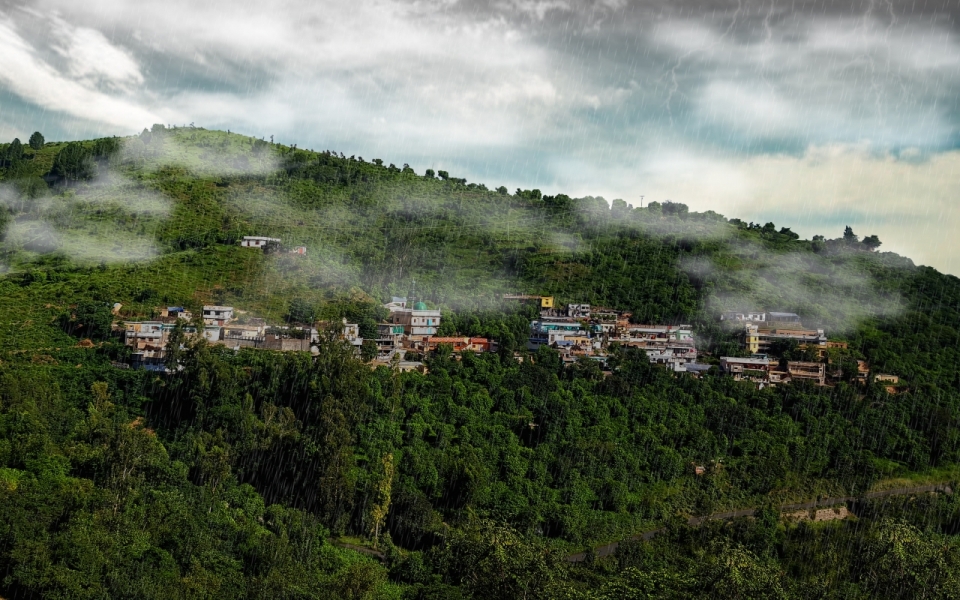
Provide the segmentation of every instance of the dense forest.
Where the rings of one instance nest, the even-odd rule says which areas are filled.
[[[960,454],[960,281],[879,249],[881,240],[847,231],[803,241],[787,227],[748,223],[670,203],[634,208],[623,201],[494,188],[452,176],[326,151],[303,150],[226,132],[156,126],[130,138],[47,144],[41,136],[0,146],[0,437],[0,596],[14,598],[679,598],[960,598],[960,503],[955,494]],[[849,348],[831,352],[843,380],[825,388],[801,382],[762,390],[711,370],[699,378],[653,367],[641,350],[614,349],[604,372],[594,360],[564,364],[554,349],[524,350],[532,308],[502,302],[503,292],[527,292],[630,311],[636,323],[692,324],[705,362],[743,352],[717,318],[723,309],[793,310]],[[390,296],[412,294],[443,310],[441,334],[486,335],[500,342],[497,353],[455,355],[445,346],[425,359],[426,374],[366,364],[330,329],[313,353],[231,349],[195,340],[170,346],[167,374],[122,368],[129,354],[112,328],[113,321],[151,317],[159,306],[228,304],[275,321],[348,318],[371,337]],[[849,517],[823,521],[793,518],[779,509],[789,503],[848,496]],[[239,248],[244,235],[269,235],[309,249],[306,258]],[[871,378],[857,382],[857,359],[901,379],[895,394]],[[749,507],[753,516],[691,524],[687,519]],[[863,494],[887,488],[909,492],[867,500]],[[594,548],[625,539],[609,557]],[[933,483],[942,491],[909,493],[910,488]]]

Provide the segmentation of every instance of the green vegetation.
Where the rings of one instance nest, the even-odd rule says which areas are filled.
[[[636,209],[623,201],[493,189],[454,177],[335,154],[300,150],[228,133],[157,126],[130,139],[0,145],[3,237],[0,288],[0,524],[0,595],[16,597],[619,598],[662,597],[957,597],[957,496],[941,494],[856,504],[857,522],[780,523],[776,505],[853,494],[902,482],[954,482],[960,459],[960,281],[878,249],[876,237],[802,240],[788,228],[744,223],[669,202]],[[708,362],[735,351],[734,338],[716,322],[718,310],[737,307],[792,311],[850,345],[830,352],[848,380],[828,389],[800,383],[760,390],[711,372],[698,379],[653,368],[640,351],[615,350],[606,375],[593,360],[565,366],[553,350],[522,351],[532,308],[501,303],[502,292],[526,292],[631,311],[636,322],[693,323]],[[412,293],[444,311],[441,334],[483,335],[500,340],[499,353],[454,357],[445,346],[426,360],[427,374],[369,367],[329,333],[315,355],[244,350],[188,342],[168,375],[115,367],[127,354],[110,329],[116,302],[120,320],[148,317],[161,305],[228,304],[278,324],[347,318],[372,338],[388,297]],[[614,556],[569,564],[566,555],[659,527],[667,531],[653,540],[624,543]],[[243,235],[265,235],[308,248],[307,257],[238,247]],[[685,517],[759,506],[757,518],[687,527]],[[891,395],[872,373],[899,375],[898,393]],[[869,361],[867,384],[856,383],[857,359]],[[786,345],[779,354],[810,359],[809,351]]]

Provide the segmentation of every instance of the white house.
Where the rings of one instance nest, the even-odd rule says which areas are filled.
[[[240,243],[241,247],[258,248],[262,249],[270,243],[280,244],[281,240],[277,238],[254,236],[244,236]]]

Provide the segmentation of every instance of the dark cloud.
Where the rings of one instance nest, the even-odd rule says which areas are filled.
[[[0,72],[0,101],[0,135],[29,135],[41,116],[49,139],[134,132],[154,122],[189,123],[265,136],[306,148],[331,149],[424,168],[444,169],[474,181],[581,195],[682,200],[697,209],[779,211],[794,191],[758,185],[755,169],[810,190],[833,161],[855,154],[862,171],[835,189],[873,188],[865,173],[889,167],[890,158],[920,174],[923,164],[951,165],[960,129],[960,35],[956,29],[960,6],[919,2],[651,1],[496,0],[425,3],[420,0],[309,3],[284,0],[245,2],[168,0],[131,3],[118,0],[39,0],[29,5],[0,0],[0,53],[20,66]],[[917,202],[938,205],[942,191],[930,187]],[[852,205],[849,210],[864,221],[868,212]],[[878,189],[881,203],[898,201]],[[816,217],[794,213],[814,224]]]

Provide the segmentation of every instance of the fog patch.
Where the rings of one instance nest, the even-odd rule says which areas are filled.
[[[39,256],[54,253],[60,254],[77,263],[118,263],[150,260],[159,254],[155,236],[156,228],[171,214],[172,202],[162,194],[116,171],[106,164],[101,164],[95,177],[88,181],[57,183],[51,188],[41,178],[34,176],[0,184],[0,208],[7,218],[0,220],[0,249],[4,271],[17,270],[17,265],[29,263]]]
[[[681,267],[701,289],[709,290],[705,300],[708,311],[717,315],[726,310],[756,310],[794,312],[801,316],[805,326],[828,328],[828,334],[852,331],[864,319],[875,317],[895,317],[904,310],[904,302],[898,293],[883,289],[868,271],[868,263],[883,263],[886,259],[883,255],[852,251],[834,255],[797,251],[780,253],[750,242],[731,242],[726,249],[710,258],[691,258],[683,261]]]

